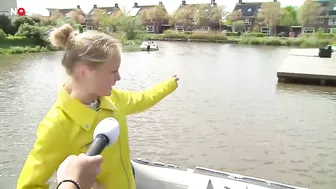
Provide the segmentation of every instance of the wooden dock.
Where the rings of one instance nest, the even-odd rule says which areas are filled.
[[[328,84],[329,85],[336,85],[336,52],[334,52],[331,58],[322,58],[318,57],[319,49],[292,49],[279,68],[277,72],[278,82],[301,82],[305,83],[306,82],[319,84],[324,85]]]

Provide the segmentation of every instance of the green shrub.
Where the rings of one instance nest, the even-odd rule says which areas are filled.
[[[271,37],[273,38],[265,38],[264,43],[266,45],[281,45],[281,40],[279,38],[275,38]]]
[[[1,28],[0,30],[0,40],[4,40],[7,36],[7,35]]]
[[[25,23],[21,25],[18,31],[15,35],[18,36],[24,36],[27,38],[33,39],[35,45],[45,46],[49,44],[47,37],[48,37],[48,34],[51,28],[51,26],[47,27],[35,26],[30,25]]]
[[[225,35],[228,36],[238,36],[238,32],[226,32]]]
[[[253,32],[251,33],[247,33],[246,36],[249,37],[265,37],[265,34],[263,33],[258,32],[260,33],[257,32]]]
[[[166,30],[164,33],[164,38],[174,38],[187,39],[187,35],[183,33],[177,32],[179,31],[171,30]]]
[[[79,24],[74,24],[74,28],[80,32],[81,33],[83,33],[83,26]]]

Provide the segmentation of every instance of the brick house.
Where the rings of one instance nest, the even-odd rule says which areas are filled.
[[[145,26],[147,32],[150,33],[162,33],[166,30],[170,28],[172,26],[169,24],[169,20],[168,18],[161,21],[155,22],[151,20],[148,20],[144,21],[143,25]],[[130,16],[140,16],[142,13],[143,12],[155,7],[157,5],[144,5],[140,6],[137,2],[135,2],[129,13]],[[165,7],[161,1],[159,3],[160,6],[163,6],[164,10],[167,14],[168,16],[168,13]]]
[[[238,11],[236,12],[241,12],[242,18],[243,22],[244,20],[245,26],[244,31],[252,31],[255,26],[259,26],[259,24],[257,16],[258,12],[260,9],[262,5],[262,3],[260,2],[246,2],[246,3],[241,0],[239,0],[237,4],[235,6],[233,12]],[[264,29],[266,33],[270,30],[267,28],[263,28],[263,31]]]
[[[94,26],[94,24],[93,15],[95,11],[95,9],[99,9],[105,11],[108,15],[112,15],[112,14],[121,10],[119,7],[118,2],[117,4],[116,2],[114,7],[99,7],[95,4],[94,3],[93,7],[85,17],[85,26],[86,30],[98,29]],[[114,28],[108,27],[104,29],[108,30],[106,31],[114,30]]]
[[[204,22],[201,24],[196,24],[195,17],[196,12],[200,11],[199,7],[203,6],[205,13],[203,14],[210,14],[212,9],[217,6],[217,2],[216,4],[215,0],[211,0],[211,2],[206,4],[188,4],[187,5],[186,0],[182,0],[181,4],[176,11],[176,12],[180,11],[187,6],[192,10],[189,11],[192,11],[186,19],[189,21],[188,24],[179,23],[175,23],[174,26],[175,30],[182,32],[187,31],[203,31],[207,32],[212,31],[216,31],[220,28],[218,23],[209,20]]]
[[[319,16],[316,20],[315,23],[310,26],[303,27],[302,32],[303,33],[312,33],[317,32],[319,28],[323,29],[325,33],[331,33],[335,32],[336,34],[336,2],[331,0],[316,0],[316,2],[320,3],[321,6],[323,10]]]

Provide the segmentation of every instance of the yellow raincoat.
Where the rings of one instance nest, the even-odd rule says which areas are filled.
[[[102,172],[98,175],[97,180],[99,184],[103,185],[104,189],[135,189],[135,184],[130,161],[130,153],[126,120],[126,116],[146,110],[154,105],[171,93],[178,87],[174,77],[143,92],[128,92],[115,89],[112,89],[112,95],[107,97],[100,97],[100,110],[96,111],[86,106],[75,99],[71,98],[69,94],[62,88],[55,104],[47,114],[39,126],[37,132],[37,138],[33,148],[26,161],[17,183],[17,189],[44,189],[48,188],[47,181],[53,174],[64,159],[71,154],[76,154],[85,153],[93,139],[93,132],[98,122],[107,117],[111,116],[117,119],[120,125],[120,134],[119,138],[115,144],[104,149],[102,153],[104,160],[102,164]]]

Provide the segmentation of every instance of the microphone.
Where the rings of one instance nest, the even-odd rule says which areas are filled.
[[[90,156],[94,156],[100,154],[104,149],[106,147],[115,143],[119,136],[119,125],[118,121],[114,118],[110,117],[108,117],[99,122],[94,131],[93,138],[94,140],[86,154],[86,155]]]

